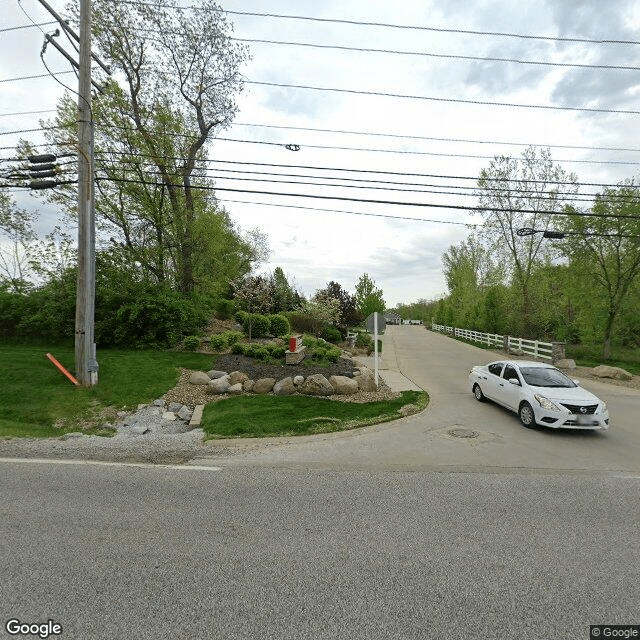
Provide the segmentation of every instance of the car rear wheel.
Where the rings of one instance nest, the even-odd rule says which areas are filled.
[[[524,427],[528,428],[534,428],[536,425],[534,412],[530,404],[524,401],[519,408],[518,415],[521,422]]]
[[[475,397],[479,402],[483,402],[485,399],[485,397],[479,385],[476,382],[473,387],[473,393]]]

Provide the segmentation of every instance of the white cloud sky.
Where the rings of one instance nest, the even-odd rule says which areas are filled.
[[[519,155],[522,148],[495,142],[596,147],[636,147],[639,116],[492,106],[328,92],[248,84],[239,99],[240,110],[234,126],[220,137],[300,145],[298,153],[273,145],[215,141],[210,148],[211,159],[420,174],[403,180],[431,185],[473,185],[472,181],[459,182],[426,175],[475,176],[497,154]],[[259,227],[269,236],[271,255],[268,271],[280,265],[307,295],[334,279],[352,293],[359,276],[366,271],[383,290],[388,305],[434,297],[446,290],[440,257],[447,248],[467,236],[466,227],[450,223],[471,221],[471,215],[463,210],[226,192],[217,192],[236,223],[243,228]],[[315,48],[251,43],[252,58],[243,71],[248,80],[476,101],[636,110],[639,90],[637,71],[575,68]],[[640,10],[634,0],[546,0],[523,0],[516,5],[508,0],[406,0],[398,2],[367,0],[308,2],[276,0],[266,3],[256,0],[227,0],[221,4],[226,10],[263,12],[464,30],[615,40],[639,40]],[[640,45],[598,44],[525,39],[232,15],[236,37],[430,53],[439,55],[495,57],[572,64],[640,66]],[[0,132],[36,128],[41,114],[10,116],[2,114],[54,108],[62,88],[51,78],[0,83]],[[217,180],[217,186],[367,199],[474,206],[474,198],[430,193],[400,193],[390,190]],[[632,152],[553,148],[552,157],[584,182],[616,183],[639,173],[633,164],[598,164],[584,161],[640,162],[640,154]],[[0,80],[45,72],[39,56],[44,36],[37,28],[0,32]],[[253,127],[246,124],[257,124],[481,141],[470,143]],[[1,0],[0,25],[11,27],[29,23],[16,0]],[[21,206],[40,209],[42,230],[55,223],[57,212],[27,194],[17,193]],[[36,23],[50,19],[38,0],[21,0],[22,7]],[[51,49],[45,56],[52,71],[68,70],[68,63]],[[342,175],[346,173],[253,167],[258,171]],[[19,135],[0,135],[1,147],[14,145]],[[378,151],[313,148],[309,145],[374,149]],[[356,213],[321,212],[294,206],[344,210]],[[55,10],[64,14],[63,0],[48,0]],[[392,176],[360,174],[378,180],[401,180]],[[42,139],[37,132],[21,134],[36,143]],[[75,83],[74,74],[60,76],[65,83]],[[375,214],[398,217],[394,219],[356,214]],[[428,219],[435,222],[405,220],[400,217]]]

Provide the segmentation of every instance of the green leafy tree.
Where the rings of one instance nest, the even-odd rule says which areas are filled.
[[[236,96],[242,88],[240,68],[247,56],[245,47],[230,38],[231,27],[222,9],[211,0],[203,0],[184,8],[177,0],[167,0],[160,5],[120,2],[116,0],[93,0],[95,52],[115,71],[104,92],[93,101],[97,179],[96,208],[102,232],[123,248],[158,281],[187,294],[212,283],[216,269],[202,270],[219,261],[215,254],[202,262],[203,254],[217,246],[234,248],[236,273],[223,273],[222,279],[248,273],[247,247],[214,199],[212,181],[205,177],[208,142],[219,132],[229,126],[237,111]],[[50,138],[60,151],[68,151],[77,116],[73,97],[67,96],[60,104]],[[69,206],[63,189],[58,200]]]
[[[356,298],[347,291],[337,282],[332,281],[327,284],[325,289],[316,292],[316,296],[320,296],[326,299],[334,299],[339,301],[340,317],[337,324],[345,328],[354,327],[360,324],[364,318],[357,308]]]
[[[355,287],[355,298],[357,310],[361,313],[364,318],[368,317],[371,313],[376,312],[384,313],[385,309],[385,304],[382,289],[376,288],[376,284],[366,272],[359,279]]]
[[[640,222],[637,218],[640,214],[640,189],[631,180],[616,188],[606,189],[595,198],[591,213],[615,217],[595,217],[582,215],[576,208],[567,209],[573,214],[566,217],[561,229],[570,233],[562,243],[573,264],[584,274],[588,274],[593,287],[598,289],[604,300],[604,311],[602,322],[603,359],[607,360],[610,356],[612,339],[617,318],[624,307],[628,295],[638,283],[640,278]]]
[[[314,296],[311,300],[305,301],[301,306],[300,311],[311,319],[312,327],[314,335],[319,336],[325,325],[338,325],[340,318],[340,301],[335,298],[330,298],[321,292]]]
[[[542,260],[548,247],[541,233],[522,237],[517,234],[518,229],[531,228],[544,231],[558,218],[550,214],[561,212],[577,193],[577,177],[564,171],[560,166],[553,163],[548,149],[530,147],[522,153],[520,160],[504,156],[494,158],[487,169],[482,169],[478,183],[479,209],[485,221],[483,234],[489,241],[491,250],[507,268],[510,275],[520,294],[522,319],[522,334],[530,338],[532,331],[530,319],[532,311],[531,288],[535,265]]]

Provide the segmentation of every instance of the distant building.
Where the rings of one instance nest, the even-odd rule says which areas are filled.
[[[396,312],[392,311],[385,311],[385,313],[383,314],[386,324],[398,325],[402,324],[402,319],[400,315]]]

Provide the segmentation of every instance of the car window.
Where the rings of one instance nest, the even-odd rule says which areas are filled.
[[[572,388],[577,386],[573,381],[557,369],[550,367],[521,367],[520,371],[526,383],[532,386],[545,387]]]
[[[508,380],[512,378],[516,379],[516,380],[520,381],[520,379],[515,368],[513,366],[507,365],[504,370],[503,377],[504,379]]]
[[[488,366],[488,368],[489,372],[495,375],[500,376],[504,363],[494,363]]]

